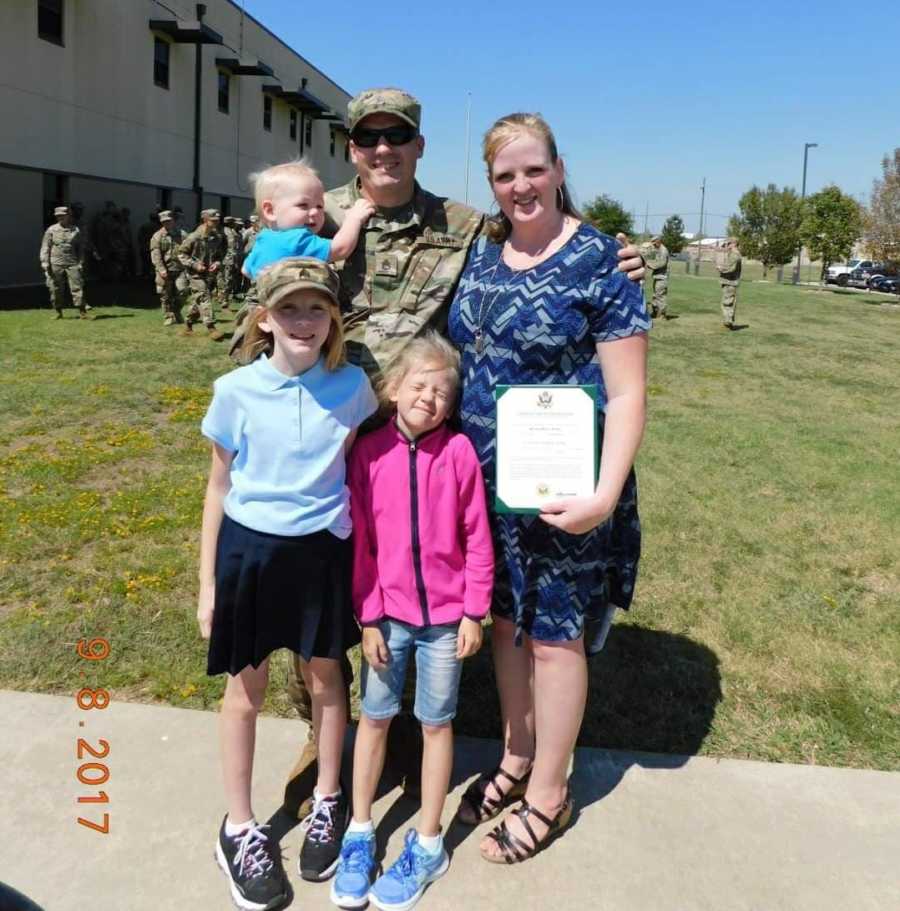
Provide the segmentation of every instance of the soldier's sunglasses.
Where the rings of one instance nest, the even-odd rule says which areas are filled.
[[[356,146],[363,148],[374,148],[382,137],[391,147],[407,144],[417,137],[418,131],[411,125],[404,124],[395,126],[377,129],[358,127],[353,130],[350,137]]]

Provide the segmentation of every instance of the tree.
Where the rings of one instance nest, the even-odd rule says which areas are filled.
[[[900,260],[900,148],[896,148],[892,157],[886,155],[882,161],[882,178],[874,180],[869,210],[865,219],[866,244],[871,254],[878,259],[895,261]]]
[[[800,225],[802,221],[803,207],[796,191],[787,187],[779,191],[773,183],[764,190],[754,186],[742,196],[739,202],[740,214],[731,217],[728,227],[729,233],[737,238],[739,247],[744,256],[760,260],[764,269],[764,277],[772,266],[783,265],[791,261],[800,244]]]
[[[684,224],[679,215],[676,214],[669,217],[663,225],[660,235],[664,244],[670,253],[674,254],[680,252],[685,247],[686,243],[684,236]]]
[[[800,232],[802,242],[807,248],[812,258],[821,258],[822,264],[821,280],[823,280],[828,266],[837,261],[845,259],[850,255],[854,244],[863,232],[863,212],[858,202],[850,196],[845,194],[835,185],[829,185],[806,199],[804,210],[804,216]]]
[[[613,236],[620,232],[630,235],[633,231],[633,220],[631,214],[625,210],[621,203],[607,195],[601,194],[583,208],[583,213],[587,221],[593,225],[601,232]]]

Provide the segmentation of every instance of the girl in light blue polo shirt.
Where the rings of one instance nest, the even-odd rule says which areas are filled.
[[[331,847],[307,836],[303,850],[311,864],[323,863],[332,848],[336,858],[348,811],[347,799],[340,791],[339,772],[346,717],[346,694],[339,658],[361,638],[352,612],[349,493],[345,484],[345,458],[359,425],[378,408],[365,372],[344,362],[342,323],[337,301],[338,277],[328,265],[316,259],[290,258],[275,264],[260,277],[259,294],[263,308],[249,329],[243,345],[256,359],[218,379],[201,431],[213,442],[212,464],[203,511],[198,619],[202,636],[209,638],[208,675],[228,673],[220,724],[227,812],[219,833],[215,856],[229,878],[232,895],[239,907],[274,907],[287,897],[287,884],[277,844],[270,844],[268,827],[257,824],[251,806],[251,780],[256,720],[267,687],[269,654],[280,647],[297,652],[311,697],[319,766],[315,797],[333,819],[337,844]]]

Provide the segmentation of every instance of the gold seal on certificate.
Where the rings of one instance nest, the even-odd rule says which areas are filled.
[[[570,497],[591,496],[595,491],[598,467],[597,405],[597,385],[501,385],[496,388],[496,486],[495,511],[500,512],[537,513],[544,504]]]

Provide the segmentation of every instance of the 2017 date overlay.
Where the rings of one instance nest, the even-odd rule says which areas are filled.
[[[107,740],[100,738],[96,747],[85,739],[78,737],[76,745],[77,760],[85,760],[77,769],[76,778],[83,785],[97,788],[107,782],[110,776],[109,765],[96,760],[106,759],[111,748]],[[79,657],[89,662],[99,662],[107,658],[111,651],[109,641],[103,638],[83,638],[78,641],[76,651]],[[107,709],[110,700],[108,691],[101,688],[82,687],[75,695],[77,706],[84,711]],[[102,834],[110,834],[110,812],[104,812],[100,823],[78,816],[77,823]],[[100,793],[76,797],[78,804],[109,804],[109,796],[105,790],[99,790]],[[79,727],[84,727],[85,721],[79,721]]]

